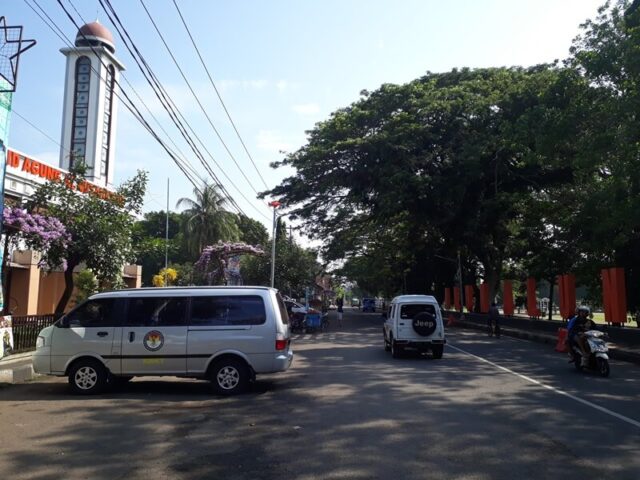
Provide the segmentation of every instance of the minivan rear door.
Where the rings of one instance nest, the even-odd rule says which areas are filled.
[[[128,301],[127,314],[123,328],[122,341],[122,374],[129,375],[175,374],[183,376],[186,372],[187,320],[189,297],[145,296],[131,296]]]

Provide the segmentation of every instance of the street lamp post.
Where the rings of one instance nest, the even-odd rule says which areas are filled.
[[[269,202],[269,206],[273,208],[273,221],[272,244],[271,272],[270,281],[270,285],[273,289],[274,286],[275,274],[275,265],[276,243],[276,237],[277,233],[276,226],[276,218],[277,220],[276,212],[277,208],[282,204],[277,201]]]

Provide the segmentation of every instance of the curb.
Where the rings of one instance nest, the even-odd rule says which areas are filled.
[[[501,334],[508,336],[546,344],[556,344],[556,339],[554,336],[534,333],[501,327]],[[640,353],[610,345],[609,356],[614,359],[619,360],[626,361],[631,363],[640,364]],[[486,331],[487,326],[465,321],[456,320],[453,326],[455,328],[465,328],[477,330]]]
[[[4,369],[0,370],[0,383],[5,383],[12,384],[23,383],[31,380],[35,378],[35,373],[31,364],[9,369]]]
[[[5,365],[14,361],[26,359],[24,358],[30,358],[33,354],[35,350],[30,350],[32,351],[18,353],[16,354],[11,354],[0,358],[0,368]]]

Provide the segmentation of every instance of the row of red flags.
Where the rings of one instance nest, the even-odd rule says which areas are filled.
[[[605,321],[613,324],[626,322],[626,296],[624,268],[608,268],[602,270],[603,298]],[[562,318],[567,319],[574,315],[576,307],[576,284],[575,275],[571,274],[557,276],[557,282],[559,289],[559,305]],[[527,279],[527,312],[530,317],[540,317],[541,313],[537,305],[536,286],[536,279],[531,277]],[[510,316],[514,314],[514,305],[512,280],[504,280],[502,284],[503,290],[503,314]],[[458,311],[462,311],[460,287],[445,288],[444,303],[445,308],[455,307]],[[478,286],[480,297],[480,313],[488,313],[490,306],[490,293],[488,284],[483,283]],[[474,285],[464,285],[464,303],[467,311],[473,311],[475,303]]]

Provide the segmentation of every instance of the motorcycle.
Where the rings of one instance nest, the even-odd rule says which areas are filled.
[[[304,322],[305,315],[297,312],[293,313],[293,311],[290,315],[290,329],[292,333],[299,333],[303,332],[305,327]]]
[[[571,343],[570,352],[571,362],[573,362],[577,371],[581,371],[585,368],[598,372],[601,377],[608,377],[610,373],[609,359],[608,354],[608,347],[605,340],[606,333],[595,330],[589,330],[584,333],[590,352],[586,366],[582,366],[582,353],[575,343]]]

